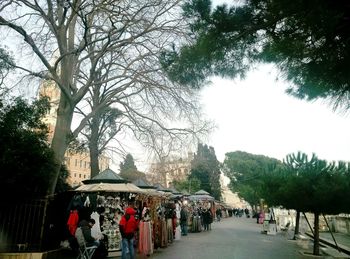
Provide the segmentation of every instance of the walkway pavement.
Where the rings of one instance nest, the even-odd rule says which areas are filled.
[[[156,252],[151,258],[158,259],[252,259],[256,258],[263,259],[296,259],[303,258],[299,253],[299,247],[296,242],[290,242],[282,235],[271,235],[261,234],[262,225],[258,225],[254,219],[240,218],[226,218],[219,222],[215,222],[210,232],[192,233],[176,242],[169,247]]]
[[[345,249],[350,252],[350,235],[348,235],[340,233],[333,233],[333,235],[338,245],[342,246]],[[327,232],[321,232],[320,234],[320,238],[330,243],[335,244],[335,243],[332,237],[331,233]]]
[[[324,247],[320,248],[326,253],[333,256],[333,258],[350,258],[350,235],[348,235],[341,233],[336,233],[324,232],[320,232],[320,244]],[[308,237],[312,237],[312,233],[308,233]],[[333,238],[332,236],[333,233]]]
[[[148,257],[147,256],[137,255],[137,259],[252,259],[256,258],[263,259],[302,259],[310,257],[301,254],[300,251],[312,251],[312,243],[309,239],[303,240],[291,241],[292,234],[279,232],[275,235],[271,235],[261,234],[262,225],[256,224],[256,219],[238,218],[224,218],[221,222],[214,222],[212,226],[212,230],[208,232],[192,233],[171,244],[166,248],[156,250],[154,254]],[[350,247],[350,235],[335,234],[338,244],[345,247]],[[326,256],[322,258],[350,258],[345,253],[339,253],[334,249],[327,249],[331,256]],[[72,259],[77,257],[67,252],[55,258],[46,258],[49,259]],[[333,241],[329,233],[321,233],[321,239]],[[109,257],[113,259],[118,259],[121,257]]]

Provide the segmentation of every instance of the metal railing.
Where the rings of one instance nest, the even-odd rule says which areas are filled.
[[[0,252],[29,251],[40,251],[42,247],[43,237],[45,224],[46,212],[48,201],[47,199],[38,199],[34,200],[31,200],[5,204],[1,204],[0,217]]]

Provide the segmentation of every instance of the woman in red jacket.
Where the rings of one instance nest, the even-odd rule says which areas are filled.
[[[139,222],[135,218],[136,211],[133,209],[131,205],[129,205],[129,207],[125,210],[125,214],[122,217],[119,223],[120,232],[122,236],[122,259],[128,259],[126,258],[135,259],[134,240],[135,233],[138,229],[138,224]]]

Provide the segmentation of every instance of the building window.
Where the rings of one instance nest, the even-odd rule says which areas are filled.
[[[77,167],[78,163],[77,159],[75,159],[75,167]]]
[[[77,177],[77,175],[78,174],[74,173],[74,177]]]
[[[82,162],[84,161],[80,160],[80,168],[82,168]]]
[[[81,174],[79,174],[79,178],[81,178]]]
[[[86,175],[84,175],[84,179],[86,179]]]
[[[84,162],[84,168],[88,167],[87,166],[87,162],[85,160]]]

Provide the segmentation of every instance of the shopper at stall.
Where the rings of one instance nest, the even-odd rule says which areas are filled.
[[[208,231],[209,229],[209,224],[211,223],[210,221],[211,215],[209,209],[205,209],[202,214],[203,221],[204,231]]]
[[[102,235],[100,238],[96,238],[91,235],[91,230],[92,228],[95,224],[95,220],[91,218],[88,220],[83,220],[79,223],[78,227],[80,227],[82,231],[83,236],[87,246],[97,246],[97,248],[94,253],[93,258],[100,259],[106,258],[108,254],[107,248],[106,247],[102,241],[101,243]]]
[[[122,259],[128,259],[126,258],[135,259],[135,251],[134,247],[135,233],[138,229],[138,220],[135,219],[135,216],[136,212],[133,208],[133,204],[129,204],[129,208],[126,208],[125,213],[122,217],[119,223],[119,226],[120,232],[122,236]]]
[[[181,234],[184,236],[186,236],[188,231],[187,229],[188,227],[188,212],[186,206],[182,206],[180,213],[180,218]]]
[[[222,212],[220,206],[218,209],[217,207],[216,213],[217,221],[220,221],[222,217]]]
[[[92,219],[87,220],[83,220],[79,223],[78,227],[80,227],[82,231],[85,241],[87,246],[99,246],[100,243],[98,239],[93,237],[91,234],[91,229],[94,225],[95,224],[95,220],[91,218]]]

